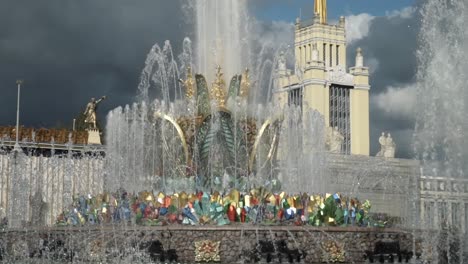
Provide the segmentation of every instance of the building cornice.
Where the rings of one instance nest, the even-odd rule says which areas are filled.
[[[310,35],[328,35],[340,37],[345,38],[346,34],[346,32],[342,31],[330,31],[312,30],[300,30],[295,33],[297,38],[298,37]]]
[[[349,70],[351,75],[358,76],[369,76],[369,67],[351,67]]]
[[[333,32],[331,31],[340,32],[345,32],[345,28],[337,25],[331,25],[315,24],[311,24],[313,25],[304,26],[302,27],[300,26],[295,30],[300,32],[309,31],[319,31],[321,32],[326,31]]]
[[[303,82],[299,83],[292,83],[282,88],[274,90],[275,94],[277,92],[289,91],[290,90],[299,88],[303,86],[312,85],[322,85],[325,87],[330,86],[333,84],[347,86],[353,87],[353,89],[362,90],[370,90],[371,86],[370,85],[362,84],[356,84],[352,81],[341,81],[338,79],[327,79],[311,78],[309,79],[305,79]]]
[[[276,89],[272,92],[276,93],[289,91],[295,89],[301,88],[308,85],[323,85],[325,88],[328,84],[327,80],[314,78],[310,78],[312,79],[307,79],[300,83],[294,83],[279,89]]]
[[[317,85],[325,85],[323,86],[327,85],[327,80],[323,79],[313,78],[309,79],[307,79],[303,81],[302,85],[316,84]]]
[[[354,86],[354,89],[361,90],[370,90],[371,86],[369,85],[361,85],[363,84],[359,85],[356,84],[352,86]]]
[[[310,44],[310,42],[317,41],[325,42],[330,43],[345,45],[346,45],[346,41],[344,40],[338,40],[330,38],[314,37],[303,40],[295,43],[295,46],[302,46],[306,44]]]
[[[305,67],[305,71],[314,70],[320,70],[324,71],[327,69],[322,61],[309,61],[305,63],[308,65]]]

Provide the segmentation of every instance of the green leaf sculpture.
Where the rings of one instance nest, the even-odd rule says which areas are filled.
[[[242,75],[235,75],[231,80],[228,93],[228,99],[235,99],[239,94],[240,87]]]
[[[197,88],[197,105],[198,115],[205,117],[209,115],[211,113],[210,98],[208,86],[206,80],[204,76],[200,74],[198,74],[195,76]]]

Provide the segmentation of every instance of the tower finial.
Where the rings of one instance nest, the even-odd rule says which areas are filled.
[[[345,20],[346,21],[344,16],[340,16],[339,22],[339,26],[341,27],[345,27],[345,22],[346,24]]]
[[[320,24],[326,24],[327,22],[327,0],[314,0],[314,14],[318,14],[320,19]]]

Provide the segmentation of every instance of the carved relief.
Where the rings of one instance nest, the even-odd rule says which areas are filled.
[[[346,71],[344,67],[340,66],[336,66],[336,67],[331,68],[328,73],[328,79],[331,83],[335,83],[349,85],[354,85],[354,76],[350,74],[346,73]]]
[[[344,247],[337,242],[330,240],[325,242],[324,243],[323,241],[321,245],[323,250],[322,261],[328,263],[334,263],[338,262],[341,263],[345,262],[345,254]]]
[[[342,146],[344,139],[343,135],[339,132],[337,128],[329,127],[327,129],[326,146],[329,151],[333,153],[341,153],[342,147]]]
[[[217,262],[221,261],[219,253],[220,243],[220,241],[203,240],[204,241],[199,241],[195,242],[195,261],[198,262]]]

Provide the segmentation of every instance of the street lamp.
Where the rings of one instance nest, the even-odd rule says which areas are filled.
[[[20,101],[20,95],[21,85],[23,84],[23,80],[17,80],[16,82],[18,91],[17,98],[17,107],[16,126],[16,140],[14,148],[14,151],[18,152],[21,151],[21,148],[19,144],[19,119]]]

